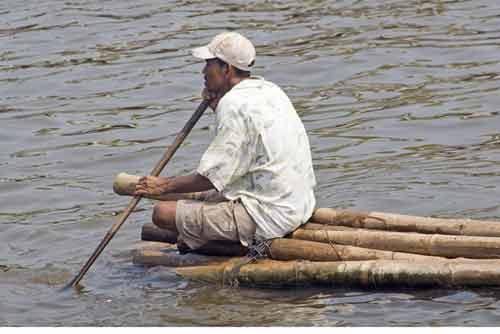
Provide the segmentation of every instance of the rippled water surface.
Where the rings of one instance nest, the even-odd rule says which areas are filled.
[[[147,175],[199,102],[202,64],[190,57],[188,49],[208,42],[212,36],[224,30],[239,30],[255,42],[258,54],[255,73],[281,85],[290,96],[310,135],[318,186],[316,191],[319,206],[439,216],[500,220],[500,4],[497,0],[239,1],[2,0],[0,10],[0,325],[135,325],[139,326],[234,325],[312,325],[317,326],[400,325],[500,325],[500,289],[454,290],[240,289],[220,288],[186,281],[167,269],[133,266],[130,256],[139,239],[141,225],[150,219],[152,202],[143,201],[84,278],[82,291],[58,291],[82,266],[129,200],[112,194],[111,182],[119,171]],[[206,113],[163,174],[174,175],[192,172],[213,134],[214,113]]]

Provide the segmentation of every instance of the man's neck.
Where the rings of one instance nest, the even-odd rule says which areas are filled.
[[[233,77],[229,80],[229,87],[228,91],[238,84],[242,81],[247,79],[250,77],[235,77],[237,76]]]
[[[223,96],[228,92],[235,86],[241,82],[245,80],[251,78],[249,77],[239,77],[233,76],[228,80],[227,84],[222,91],[223,93],[220,95]]]

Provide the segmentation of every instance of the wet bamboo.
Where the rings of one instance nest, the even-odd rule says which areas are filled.
[[[445,261],[436,262],[431,265],[425,262],[398,260],[351,261],[331,262],[285,261],[261,260],[235,268],[238,261],[231,260],[218,265],[213,265],[178,268],[175,272],[186,278],[220,284],[238,284],[248,286],[292,286],[323,285],[336,287],[341,286],[366,287],[370,288],[389,287],[459,287],[466,286],[473,287],[500,286],[500,266],[496,263],[480,263]]]
[[[124,196],[133,196],[134,191],[140,177],[141,176],[121,172],[115,176],[115,178],[113,181],[113,190],[116,194]],[[148,195],[143,197],[150,199],[164,201],[172,201],[184,199],[198,199],[203,192],[194,192],[192,193],[177,193],[157,195]]]
[[[310,221],[317,224],[339,226],[335,228],[328,229],[341,230],[340,226],[381,230],[435,234],[461,235],[478,236],[491,236],[500,237],[500,221],[488,221],[465,219],[436,218],[415,216],[378,212],[357,212],[345,210],[338,210],[330,208],[317,208],[314,213]],[[117,194],[124,195],[132,195],[139,176],[131,175],[124,173],[119,173],[115,179],[113,185],[114,190]],[[186,194],[171,194],[156,196],[149,196],[148,198],[160,200],[194,199],[198,197],[197,193],[188,193]]]
[[[159,265],[163,266],[176,267],[203,265],[220,263],[229,259],[229,257],[201,255],[193,253],[183,254],[184,255],[179,254],[175,245],[161,242],[149,242],[143,241],[133,254],[133,263],[149,266],[155,266]]]
[[[122,172],[115,176],[113,183],[113,190],[116,194],[132,196],[135,190],[135,188],[140,178],[140,175],[133,175]]]
[[[449,235],[410,233],[369,230],[359,229],[355,231],[336,231],[314,230],[305,230],[299,229],[292,233],[291,238],[322,242],[355,246],[359,247],[400,252],[446,257],[487,258],[500,258],[500,238],[494,237],[456,236]]]
[[[154,241],[175,244],[177,241],[177,235],[173,232],[171,232],[165,229],[161,229],[151,223],[147,223],[142,226],[141,233],[141,240],[146,241]]]
[[[177,241],[177,236],[173,233],[167,230],[159,228],[152,223],[145,223],[141,229],[141,241],[161,242],[175,244]],[[286,239],[285,241],[279,241],[280,239],[276,239],[273,243],[273,255],[278,256],[287,256],[282,253],[287,246],[287,240],[288,240],[296,245],[291,248],[296,247],[296,252],[300,249],[302,253],[308,253],[310,249],[300,244],[307,245],[307,241]],[[320,253],[329,253],[336,250],[330,246],[326,246],[324,243],[316,242],[309,242],[323,249]],[[330,228],[329,226],[325,226],[321,224],[313,224],[309,223],[303,226],[304,228],[313,226],[316,230],[320,227]],[[327,258],[333,260],[338,260],[338,258],[334,259],[330,257],[333,255],[327,255]],[[331,228],[344,228],[342,227],[332,226]],[[320,257],[324,255],[313,255],[316,257]],[[420,255],[412,255],[416,257]],[[344,248],[338,248],[342,250]],[[312,258],[308,260],[313,260]]]
[[[301,259],[316,261],[359,260],[382,259],[437,259],[445,257],[459,258],[499,258],[499,254],[492,256],[490,251],[478,256],[471,256],[470,249],[481,252],[477,242],[482,240],[498,242],[499,238],[467,237],[446,236],[440,235],[432,236],[423,234],[395,232],[385,232],[363,229],[355,229],[335,231],[319,230],[309,230],[301,228],[292,234],[293,239],[275,239],[271,245],[269,256],[278,260]],[[142,240],[157,241],[176,243],[176,238],[171,233],[157,227],[149,222],[142,227]],[[323,225],[307,223],[303,228],[317,227]],[[434,248],[429,243],[432,238],[435,243]],[[457,248],[463,248],[462,253],[456,251]],[[309,240],[309,242],[300,242],[299,238],[304,241]],[[334,232],[350,232],[339,234]],[[454,243],[450,247],[448,243]]]
[[[353,246],[334,244],[296,239],[277,238],[272,241],[267,253],[268,257],[272,259],[285,261],[292,260],[327,261],[347,261],[370,260],[382,259],[391,260],[402,260],[425,261],[429,262],[446,260],[446,258],[400,252],[396,252],[364,248]],[[462,259],[465,261],[478,261],[475,259]],[[500,260],[497,262],[500,264]]]
[[[465,219],[449,219],[425,217],[413,216],[389,213],[377,212],[357,212],[327,208],[317,208],[311,218],[311,222],[332,225],[338,225],[358,228],[362,228],[406,232],[413,232],[433,234],[465,235],[472,236],[485,236],[500,237],[500,222]]]
[[[401,252],[396,252],[364,248],[360,247],[327,243],[296,239],[277,238],[272,241],[267,252],[268,257],[275,260],[281,260],[285,261],[292,260],[327,261],[344,261],[384,259],[395,260],[427,261],[429,263],[435,261],[450,260],[443,257],[431,256]],[[143,227],[143,240],[162,241],[160,242],[144,241],[145,248],[142,243],[136,253],[136,262],[149,265],[168,265],[173,262],[170,258],[163,259],[163,257],[172,257],[171,253],[165,253],[164,250],[174,248],[175,246],[165,242],[163,231],[152,224],[145,224]],[[460,261],[464,262],[469,261],[489,261],[498,263],[500,266],[500,260],[483,260],[464,258],[457,258],[452,261]],[[148,238],[144,238],[144,234],[148,234]],[[147,245],[157,245],[159,246],[153,247]],[[184,255],[177,255],[181,258]]]
[[[352,227],[337,225],[330,225],[318,223],[310,222],[308,222],[300,227],[301,229],[306,230],[319,230],[340,231],[355,231],[360,229]]]
[[[500,222],[465,219],[449,219],[414,216],[379,212],[371,212],[367,213],[344,210],[339,210],[328,208],[319,208],[315,210],[310,223],[338,226],[328,228],[335,230],[342,230],[341,226],[356,228],[360,228],[406,232],[414,232],[432,234],[466,235],[473,236],[495,236],[500,237]],[[116,176],[113,184],[113,188],[116,193],[122,195],[132,195],[139,176],[121,173]],[[151,199],[162,200],[195,199],[199,197],[198,193],[187,193],[185,194],[171,194],[155,196],[147,196]]]

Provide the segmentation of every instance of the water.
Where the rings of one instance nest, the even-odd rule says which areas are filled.
[[[112,194],[111,181],[117,173],[147,174],[197,106],[202,85],[202,64],[189,56],[188,49],[204,44],[224,29],[239,30],[255,42],[258,54],[255,73],[279,84],[289,94],[309,133],[318,183],[316,191],[319,206],[450,217],[500,220],[499,190],[500,186],[500,5],[496,0],[416,1],[191,1],[3,0],[0,9],[0,325],[129,325],[142,326],[231,325],[235,326],[270,325],[340,326],[391,325],[497,325],[500,321],[500,289],[430,290],[293,289],[276,290],[220,288],[186,281],[168,269],[133,266],[130,255],[138,243],[141,224],[150,220],[152,202],[144,201],[82,280],[83,289],[57,292],[80,269],[129,200]],[[214,114],[206,113],[163,174],[176,175],[193,172],[213,133]]]

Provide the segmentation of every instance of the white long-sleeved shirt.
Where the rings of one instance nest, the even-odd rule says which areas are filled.
[[[276,85],[259,77],[252,77],[239,83],[223,96],[216,109],[217,127],[217,134],[202,157],[197,172],[209,179],[217,190],[230,200],[240,199],[246,209],[257,225],[256,240],[264,240],[283,236],[307,221],[312,214],[315,206],[315,198],[313,189],[316,184],[308,138],[303,124],[286,94]]]

